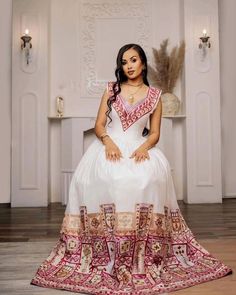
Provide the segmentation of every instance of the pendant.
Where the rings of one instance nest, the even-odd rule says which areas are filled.
[[[134,96],[132,95],[130,95],[129,98],[130,103],[133,104],[134,100]]]

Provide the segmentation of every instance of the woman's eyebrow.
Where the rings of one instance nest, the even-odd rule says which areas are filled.
[[[134,55],[135,56],[130,57],[131,60],[133,57],[138,57]],[[126,59],[122,59],[122,61],[126,61]]]

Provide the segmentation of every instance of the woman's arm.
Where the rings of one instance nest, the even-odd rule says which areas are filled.
[[[139,148],[134,151],[130,157],[131,158],[135,158],[136,163],[137,162],[143,161],[146,159],[150,159],[148,152],[149,149],[156,145],[156,144],[159,140],[160,135],[160,131],[162,112],[162,104],[161,99],[160,99],[156,108],[154,111],[150,116],[150,127],[149,134],[147,139]]]
[[[96,120],[94,130],[96,135],[100,140],[100,136],[104,133],[106,132],[105,126],[106,126],[107,119],[106,112],[108,109],[107,103],[109,96],[107,92],[107,90],[105,90],[102,97],[98,111]]]
[[[105,128],[107,120],[106,112],[108,109],[107,102],[109,98],[109,94],[108,94],[107,90],[105,90],[102,97],[97,116],[95,124],[94,129],[96,135],[102,142],[105,146],[106,159],[114,161],[119,160],[122,155],[120,150],[118,147],[106,132],[106,128]]]

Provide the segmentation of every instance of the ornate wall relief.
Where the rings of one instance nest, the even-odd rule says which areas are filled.
[[[140,0],[136,1],[114,1],[82,0],[80,10],[81,15],[80,20],[81,35],[80,39],[81,65],[81,97],[96,98],[104,89],[107,79],[112,78],[115,67],[115,59],[120,47],[127,43],[138,43],[146,50],[148,47],[150,37],[149,16],[150,16],[148,2]],[[112,70],[109,73],[107,67]],[[118,33],[122,35],[117,36]]]

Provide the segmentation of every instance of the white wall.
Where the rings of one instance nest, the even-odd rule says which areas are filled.
[[[103,1],[59,0],[51,0],[51,45],[50,49],[51,63],[50,116],[55,116],[55,98],[59,95],[65,98],[65,116],[95,116],[104,89],[102,83],[114,78],[115,59],[120,47],[126,43],[144,43],[149,62],[152,62],[152,47],[158,48],[163,39],[169,38],[169,49],[178,44],[183,37],[182,32],[182,1],[170,0],[159,0],[137,1],[133,0],[121,1],[117,7],[117,11],[111,10],[112,5],[107,5],[105,11],[102,5]],[[173,144],[174,156],[171,160],[171,164],[174,169],[173,174],[178,199],[182,199],[185,192],[184,159],[185,154],[183,150],[184,145],[183,130],[184,120],[176,120],[173,124]],[[60,162],[60,130],[58,121],[53,120],[50,127],[51,164],[50,181],[50,195],[51,201],[60,201],[60,185],[61,179],[57,169]],[[179,81],[175,90],[176,94],[182,101],[184,92]],[[135,27],[139,25],[139,32]],[[127,23],[130,27],[127,32]]]
[[[10,203],[10,177],[11,155],[11,52],[12,20],[12,0],[0,0],[0,37],[1,43],[0,66],[0,102],[1,106],[0,127],[0,203]]]
[[[236,133],[235,129],[236,125],[236,97],[235,93],[236,77],[236,36],[235,32],[236,22],[235,14],[236,10],[236,0],[219,0],[219,16],[220,50],[221,86],[221,115],[222,137],[222,163],[223,185],[223,195],[226,197],[236,197]]]
[[[236,146],[236,138],[232,131],[236,123],[235,114],[236,104],[236,100],[234,96],[236,81],[236,66],[235,62],[236,42],[233,30],[236,25],[236,20],[234,14],[236,10],[236,2],[233,0],[219,0],[220,42],[221,74],[221,103],[222,141],[222,164],[223,192],[225,196],[236,196],[236,185],[235,176],[236,158],[235,154]],[[5,41],[1,43],[0,68],[0,94],[1,106],[0,129],[1,140],[0,145],[0,203],[10,203],[10,178],[11,156],[11,44],[12,0],[0,0],[0,38]],[[160,12],[152,10],[157,33],[152,38],[152,45],[157,46],[162,39],[166,36],[165,21],[172,25],[169,36],[172,41],[171,45],[174,45],[181,37],[182,32],[178,29],[181,22],[181,11],[179,11],[179,5],[184,1],[168,0],[151,0],[153,7],[157,4],[162,8]],[[50,154],[51,178],[49,183],[51,186],[51,201],[60,201],[59,188],[58,184],[60,182],[58,169],[60,165],[60,131],[58,124],[54,122],[56,124],[51,124],[51,150]],[[58,76],[54,75],[54,79],[51,84],[53,88],[50,97],[50,114],[53,115],[55,95],[61,94],[60,91],[72,98],[71,102],[75,110],[78,97],[75,91],[80,85],[76,84],[78,73],[74,72],[73,76],[76,80],[67,80],[68,84],[59,83],[63,80],[58,80],[58,87],[56,90],[56,84]],[[59,34],[54,38],[52,46],[61,50],[61,54],[67,60],[71,52],[70,47],[75,48],[74,39],[64,37]],[[178,198],[182,198],[185,178],[184,174],[183,159],[178,157],[174,164],[177,168],[174,176],[181,185],[177,187]],[[182,135],[182,127],[177,124],[175,128],[176,130],[174,135],[178,150],[184,154],[184,138],[178,137]],[[58,10],[54,12],[54,17],[61,17],[63,11],[60,12],[60,4],[62,8],[69,1],[61,0],[47,0],[52,2],[52,5],[58,5]],[[52,59],[51,70],[58,73],[63,70],[65,65],[69,65],[66,61],[62,61],[62,69],[58,64],[58,69],[52,68],[57,61]],[[177,95],[181,96],[182,90],[179,84],[176,90]],[[61,37],[64,43],[64,47],[59,48]],[[77,0],[70,0],[69,6],[74,3],[76,5]],[[168,12],[168,18],[165,17],[164,10]],[[67,55],[62,51],[68,50]],[[66,15],[62,18],[66,22]],[[75,51],[73,57],[77,56]],[[64,71],[65,80],[67,76]]]

